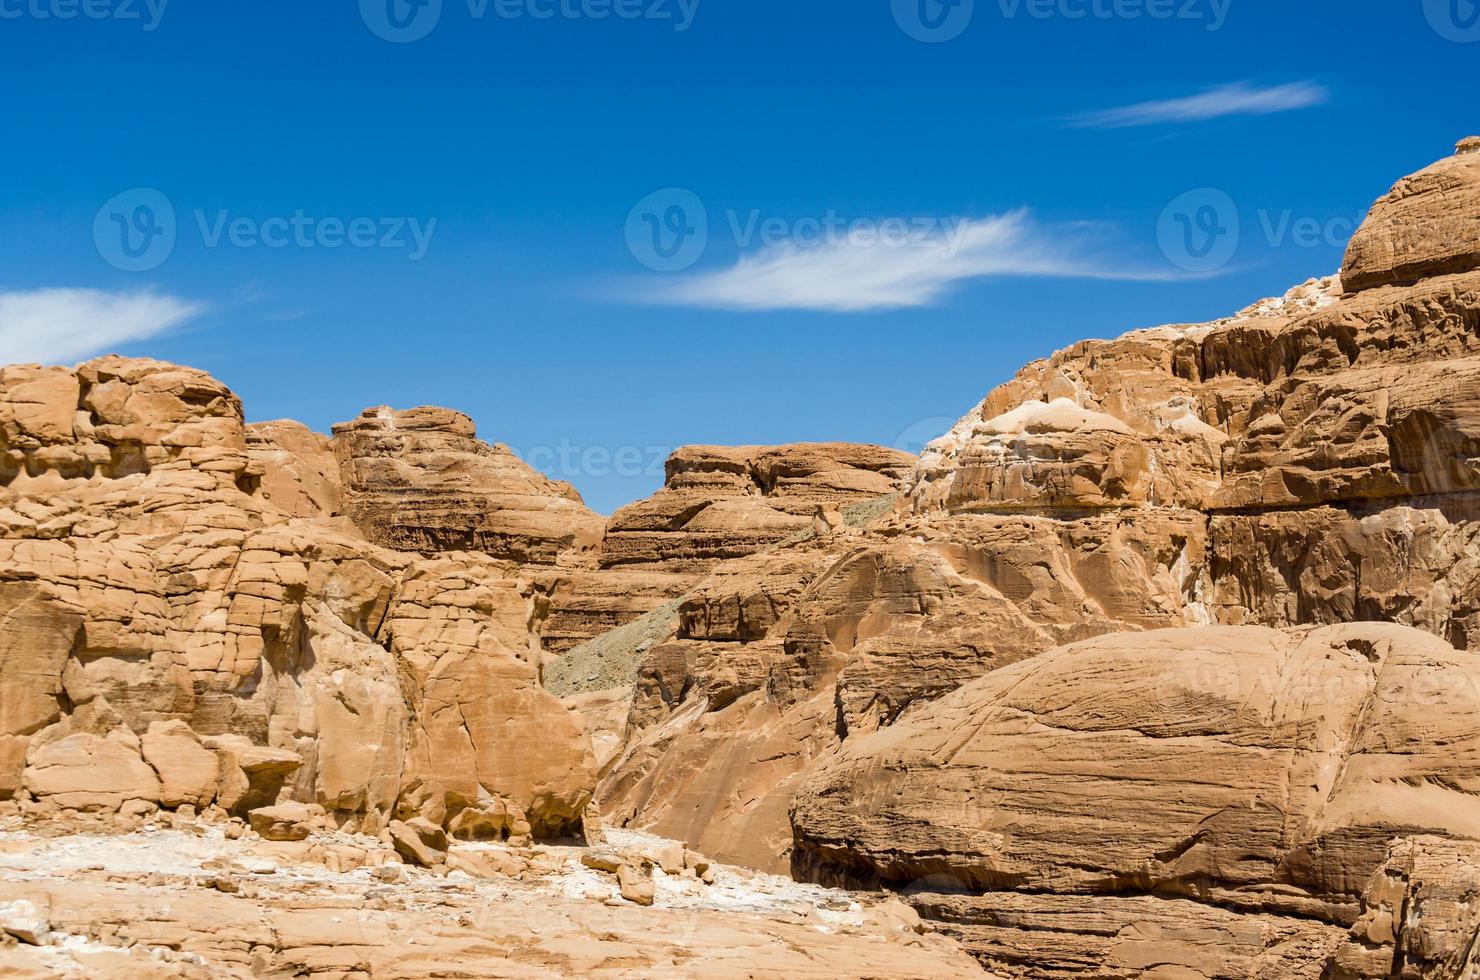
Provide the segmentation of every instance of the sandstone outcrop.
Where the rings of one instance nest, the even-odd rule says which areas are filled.
[[[340,467],[326,440],[288,422],[244,427],[240,403],[222,384],[199,372],[151,361],[103,358],[71,370],[25,366],[0,370],[0,786],[0,796],[55,810],[120,812],[158,807],[220,808],[244,818],[253,810],[289,802],[321,807],[337,825],[376,831],[394,817],[425,817],[469,834],[577,835],[594,781],[594,763],[578,720],[540,687],[534,612],[541,586],[513,564],[476,553],[423,557],[378,547],[338,514],[345,508],[377,533],[366,482],[387,469],[432,485],[419,499],[468,504],[482,535],[506,518],[501,538],[515,554],[553,561],[601,528],[570,493],[475,439],[452,413],[406,413],[403,436],[381,432],[379,415],[338,443],[356,496],[341,500]],[[460,499],[470,467],[484,463],[505,482]],[[408,456],[404,464],[383,456],[395,445]]]
[[[1044,517],[925,516],[865,529],[825,542],[814,541],[723,565],[682,604],[673,639],[650,648],[639,663],[625,748],[606,765],[597,796],[614,822],[693,842],[706,852],[760,868],[785,868],[792,835],[786,812],[800,778],[847,739],[892,723],[913,709],[1003,665],[1096,633],[1195,624],[1200,614],[1184,601],[1201,586],[1188,561],[1206,546],[1199,516],[1175,510],[1146,510],[1132,520],[1112,515],[1067,524]]]
[[[560,654],[682,597],[720,562],[749,556],[798,535],[810,532],[819,506],[836,511],[865,506],[896,491],[915,463],[913,455],[884,447],[836,443],[766,447],[689,446],[678,450],[667,460],[665,486],[652,497],[620,509],[609,519],[594,570],[576,573],[556,591],[542,634],[546,651]]]
[[[1472,138],[1457,145],[1456,154],[1398,182],[1388,194],[1379,200],[1349,245],[1342,277],[1348,288],[1355,291],[1390,285],[1408,284],[1421,279],[1474,270],[1480,264],[1480,157]]]
[[[1301,961],[1280,967],[1280,976],[1321,976],[1339,930],[1355,926],[1363,907],[1376,909],[1391,847],[1411,855],[1415,836],[1480,839],[1474,800],[1480,754],[1480,661],[1427,634],[1387,623],[1282,631],[1246,627],[1122,634],[1081,642],[995,672],[886,730],[852,742],[804,786],[795,803],[796,865],[810,876],[837,881],[880,881],[930,894],[941,881],[987,895],[981,899],[922,899],[954,923],[990,967],[1017,968],[1028,947],[999,952],[1006,920],[1024,943],[1058,915],[1121,915],[1145,926],[1144,900],[1117,898],[1091,912],[1090,897],[1140,893],[1179,900],[1162,906],[1169,932],[1200,930],[1196,948],[1144,961],[1196,964],[1193,955],[1220,963],[1218,975],[1247,975],[1231,965],[1245,958],[1289,957],[1298,935]],[[1265,936],[1281,936],[1278,951],[1216,940],[1231,911],[1268,917]],[[1101,970],[1149,952],[1122,939],[1075,949]],[[1399,928],[1372,911],[1358,937],[1393,960]],[[1330,923],[1325,931],[1304,925],[1309,919]],[[1480,920],[1463,920],[1469,940]],[[1081,904],[1043,898],[1079,896]]]
[[[687,838],[724,858],[770,868],[790,858],[801,871],[906,886],[943,873],[966,895],[916,902],[931,915],[956,923],[994,967],[1033,976],[1118,975],[1159,955],[1205,976],[1319,975],[1333,965],[1385,855],[1424,833],[1452,840],[1480,835],[1467,813],[1468,757],[1441,758],[1473,732],[1434,709],[1341,727],[1370,708],[1364,698],[1311,696],[1315,717],[1268,716],[1313,737],[1326,730],[1325,763],[1369,784],[1299,810],[1286,799],[1264,810],[1226,803],[1212,823],[1103,866],[1069,851],[1064,819],[1033,786],[1063,769],[1105,810],[1118,789],[1156,832],[1169,834],[1204,789],[1184,786],[1158,805],[1147,801],[1194,763],[1148,754],[1140,776],[1130,762],[1100,776],[1053,763],[1022,782],[1023,814],[1039,805],[1043,837],[1066,850],[1055,870],[1005,860],[999,834],[973,814],[998,812],[980,774],[950,771],[921,798],[918,810],[942,815],[923,832],[917,861],[890,812],[908,768],[869,757],[868,776],[793,800],[800,786],[872,745],[923,743],[936,700],[961,686],[1032,674],[1047,650],[1109,634],[1180,627],[1236,626],[1225,659],[1252,664],[1292,638],[1262,630],[1380,621],[1418,628],[1399,644],[1421,664],[1391,658],[1384,685],[1467,684],[1480,609],[1480,573],[1474,543],[1480,453],[1471,388],[1480,346],[1480,263],[1464,259],[1409,281],[1315,280],[1222,321],[1137,331],[1111,341],[1085,341],[1024,369],[924,452],[898,506],[844,532],[787,541],[754,558],[723,562],[681,602],[669,635],[642,648],[625,745],[606,767],[597,793],[611,822]],[[1112,669],[1083,696],[1106,713],[1154,640],[1120,638]],[[1220,696],[1161,677],[1137,695],[1168,719],[1209,707]],[[1245,733],[1219,741],[1270,759],[1270,786],[1299,785],[1292,747],[1260,746]],[[854,806],[859,820],[824,842],[808,837],[818,811]],[[1336,746],[1359,733],[1412,755],[1379,765],[1368,751],[1346,756]],[[1177,949],[1123,943],[1155,921]],[[1265,930],[1258,941],[1225,941],[1233,927]],[[982,859],[969,867],[944,858],[954,848]],[[1054,698],[1091,682],[1063,676]],[[794,804],[797,826],[781,823]]]
[[[587,509],[573,486],[541,476],[505,447],[478,441],[473,421],[464,415],[441,407],[396,411],[385,407],[368,409],[358,419],[334,426],[333,446],[343,477],[346,512],[372,542],[401,551],[428,554],[459,551],[474,552],[533,565],[556,565],[569,562],[600,543],[603,521]]]

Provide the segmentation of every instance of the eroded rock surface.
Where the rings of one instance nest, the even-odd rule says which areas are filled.
[[[334,448],[343,473],[347,513],[374,543],[402,551],[424,553],[468,551],[535,565],[557,565],[597,546],[604,522],[586,508],[575,488],[537,473],[505,447],[479,441],[471,418],[441,407],[398,411],[385,407],[367,409],[358,419],[334,426]]]
[[[652,497],[618,510],[608,523],[595,570],[575,574],[556,591],[549,619],[542,631],[545,649],[560,654],[686,595],[718,562],[745,557],[812,530],[819,509],[837,511],[870,503],[895,492],[916,461],[911,454],[878,446],[829,443],[768,447],[691,446],[677,450],[667,462],[665,487]]]
[[[661,492],[604,520],[448,409],[371,410],[325,439],[289,422],[244,426],[236,396],[206,374],[155,362],[105,358],[72,369],[0,368],[0,792],[33,820],[147,820],[159,807],[285,837],[389,887],[426,875],[507,873],[531,837],[653,830],[722,861],[898,890],[999,975],[1048,978],[1467,977],[1476,971],[1477,822],[1480,443],[1480,160],[1467,140],[1461,153],[1399,184],[1356,236],[1342,271],[1212,323],[1162,327],[1076,344],[1017,372],[916,459],[889,449],[835,444],[679,450]],[[645,930],[635,952],[618,920],[582,921],[599,952],[570,954],[571,930],[520,958],[500,938],[405,907],[446,963],[516,959],[521,973],[751,969],[847,977],[857,960],[795,958],[822,940],[747,923],[688,960]],[[423,969],[409,941],[340,942],[317,910],[273,900],[191,938],[233,969],[336,972],[347,962]],[[664,867],[701,876],[682,846],[583,865],[627,911],[664,909]],[[0,891],[0,932],[55,932],[55,902]],[[878,975],[953,975],[957,965],[898,960],[869,938]],[[332,828],[379,836],[378,858],[312,843]],[[398,847],[426,871],[377,866]],[[886,918],[915,935],[916,914],[896,903]],[[241,895],[242,881],[223,877],[210,894]]]
[[[339,468],[325,440],[292,423],[244,427],[240,403],[222,384],[199,372],[151,361],[103,358],[75,369],[9,367],[0,372],[0,793],[38,811],[144,812],[155,807],[219,808],[244,816],[253,808],[294,801],[322,808],[339,825],[374,832],[395,816],[422,816],[474,834],[577,834],[596,777],[581,723],[540,687],[533,619],[540,587],[517,566],[479,554],[415,555],[378,547],[340,516]],[[581,518],[580,504],[528,476],[530,495]],[[457,470],[460,458],[414,448],[411,462]],[[352,470],[367,441],[387,453],[386,442],[356,435],[342,447]],[[521,518],[509,518],[505,539],[530,541],[541,536]],[[471,433],[457,430],[457,449],[482,460]],[[546,544],[582,534],[563,524]],[[514,549],[556,557],[544,544]]]
[[[895,901],[811,886],[706,863],[703,877],[682,863],[669,875],[657,861],[672,843],[627,835],[589,866],[578,849],[452,844],[448,867],[435,871],[400,863],[396,848],[376,839],[314,830],[301,839],[266,841],[251,833],[232,841],[218,825],[178,819],[174,830],[154,826],[114,836],[57,836],[40,827],[0,833],[0,972],[9,977],[101,976],[123,980],[249,978],[268,976],[456,976],[536,978],[666,976],[705,978],[792,977],[820,980],[990,977],[948,938],[928,932]],[[642,905],[620,897],[619,874],[643,866],[649,891]]]

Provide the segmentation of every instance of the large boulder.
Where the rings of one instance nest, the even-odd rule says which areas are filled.
[[[513,575],[508,567],[478,554],[420,561],[405,576],[381,634],[396,659],[410,711],[410,737],[402,783],[402,807],[466,837],[564,836],[578,833],[595,784],[595,760],[580,718],[542,688],[528,626],[533,599],[528,581]]]
[[[1034,895],[1076,896],[1063,910],[1103,906],[1103,895],[1175,897],[1247,912],[1352,925],[1362,896],[1396,841],[1414,834],[1480,840],[1480,815],[1470,802],[1480,783],[1480,661],[1423,632],[1387,623],[1282,631],[1257,627],[1159,631],[1084,641],[1005,667],[873,735],[850,742],[802,786],[793,808],[797,872],[815,878],[939,891],[941,881],[967,893],[1013,895],[1023,915],[1049,911]],[[1000,921],[1002,899],[947,911],[968,926]]]
[[[1398,182],[1386,196],[1380,199],[1350,242],[1341,276],[1347,289],[1357,292],[1382,286],[1410,284],[1425,278],[1471,271],[1480,268],[1480,141],[1472,137],[1458,144],[1456,154]]]

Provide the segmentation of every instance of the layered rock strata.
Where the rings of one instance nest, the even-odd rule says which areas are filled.
[[[542,631],[545,649],[558,655],[683,596],[721,561],[746,557],[811,530],[819,510],[838,512],[879,499],[895,492],[916,461],[909,453],[877,446],[827,443],[769,447],[692,446],[677,450],[667,462],[665,487],[652,497],[618,510],[607,523],[595,570],[576,574],[555,593],[550,616]]]
[[[0,672],[0,798],[18,797],[37,812],[141,810],[156,806],[217,807],[238,814],[291,799],[320,807],[341,826],[375,832],[397,815],[419,814],[473,837],[577,834],[594,781],[594,760],[578,719],[541,688],[532,621],[542,594],[533,579],[510,562],[464,553],[425,558],[376,546],[339,517],[340,484],[327,441],[291,424],[244,427],[239,401],[222,384],[200,372],[149,361],[105,357],[74,370],[19,366],[0,371]],[[364,443],[336,446],[354,462]]]

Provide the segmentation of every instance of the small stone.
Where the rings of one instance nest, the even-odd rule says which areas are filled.
[[[677,876],[682,872],[685,866],[685,858],[686,848],[681,844],[675,843],[664,847],[658,851],[654,862],[663,870],[665,874]]]
[[[646,907],[653,906],[656,895],[656,885],[651,874],[651,869],[646,866],[639,869],[631,864],[625,864],[617,871],[618,883],[621,896],[629,902]]]
[[[617,873],[625,862],[621,856],[609,850],[592,850],[582,854],[581,863],[586,867],[599,871],[610,873]]]
[[[317,826],[324,815],[323,807],[293,802],[255,809],[248,815],[252,830],[268,841],[300,841],[306,839]]]
[[[7,903],[0,903],[0,931],[13,937],[20,942],[32,945],[43,945],[50,930],[49,920],[32,902],[25,900],[18,900]]]
[[[407,821],[392,821],[389,828],[394,848],[409,862],[430,868],[445,862],[449,848],[449,843],[445,831],[420,816]]]

